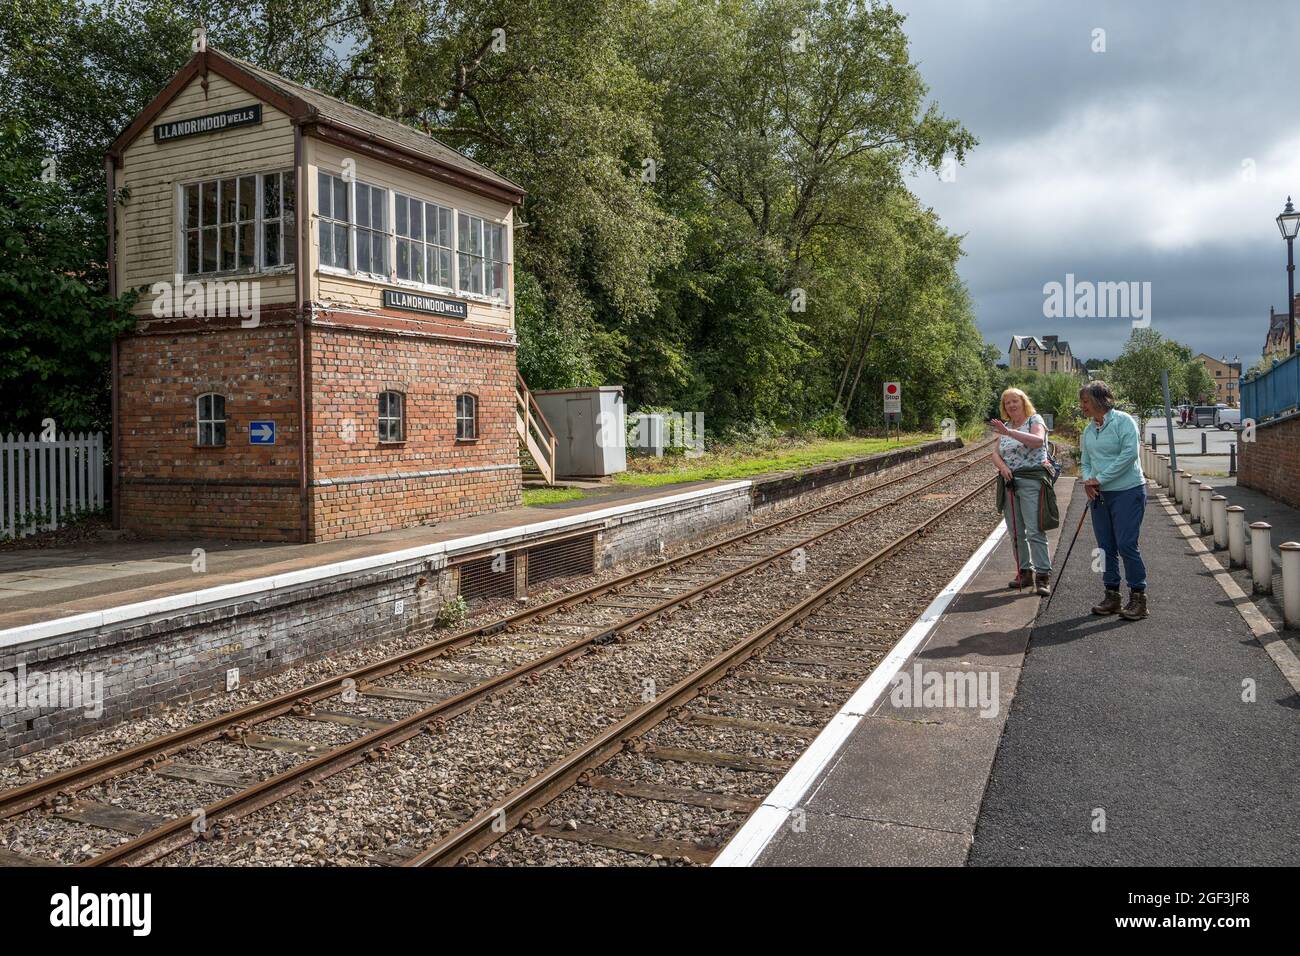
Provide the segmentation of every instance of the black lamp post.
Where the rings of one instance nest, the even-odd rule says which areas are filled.
[[[1295,352],[1294,262],[1293,251],[1293,242],[1300,229],[1300,213],[1295,210],[1289,195],[1285,209],[1276,218],[1279,229],[1288,246],[1288,347],[1287,351],[1288,357]]]

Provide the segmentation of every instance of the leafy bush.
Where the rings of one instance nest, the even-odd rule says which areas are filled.
[[[838,409],[831,408],[810,423],[811,431],[819,437],[833,440],[847,437],[850,432],[848,423],[843,413]]]
[[[453,628],[463,623],[467,615],[468,608],[463,596],[458,594],[455,598],[449,600],[443,604],[435,616],[434,623],[437,628]]]

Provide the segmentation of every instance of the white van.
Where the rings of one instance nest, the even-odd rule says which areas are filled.
[[[1241,426],[1241,412],[1239,408],[1233,408],[1221,407],[1216,410],[1214,423],[1216,427],[1222,430],[1226,430]]]

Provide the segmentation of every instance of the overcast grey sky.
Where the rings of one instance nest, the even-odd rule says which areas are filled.
[[[1060,334],[1082,359],[1115,356],[1132,330],[1130,321],[1114,318],[1044,318],[1044,283],[1075,280],[1151,282],[1152,327],[1212,355],[1238,356],[1249,365],[1261,355],[1270,304],[1282,311],[1286,304],[1286,249],[1273,220],[1291,193],[1300,201],[1300,132],[1293,124],[1300,52],[1300,4],[1283,0],[1135,0],[1080,3],[1063,0],[894,0],[904,14],[914,56],[943,113],[961,120],[981,141],[950,183],[928,173],[913,180],[913,188],[953,231],[966,234],[961,273],[972,291],[983,335],[1005,352],[1011,334]],[[1096,29],[1105,30],[1105,52],[1092,52]]]

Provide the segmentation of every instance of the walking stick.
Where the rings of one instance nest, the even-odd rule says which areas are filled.
[[[1015,511],[1014,478],[1003,480],[1006,488],[1008,513],[1010,518],[1013,547],[1013,558],[1015,566],[1017,587],[1018,592],[1023,591],[1023,578],[1019,562],[1019,544]]]
[[[1086,516],[1093,503],[1093,499],[1085,499],[1085,503],[1081,513],[1079,521],[1065,556],[1060,565],[1056,570],[1057,587],[1052,589],[1045,603],[1044,610],[1060,587],[1064,571],[1081,530]]]

